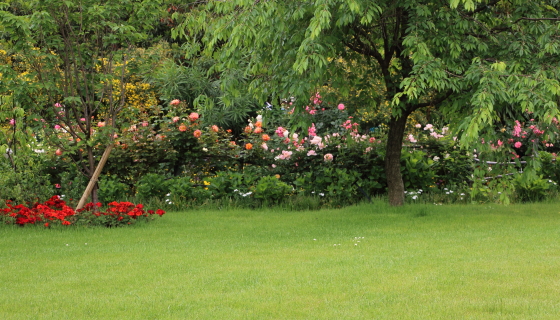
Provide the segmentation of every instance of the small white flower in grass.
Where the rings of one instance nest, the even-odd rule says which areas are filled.
[[[320,194],[318,195],[323,197],[324,195],[324,193],[318,193]]]
[[[463,196],[466,194],[462,193],[459,195]]]
[[[444,188],[444,190],[448,190],[448,188]]]
[[[435,162],[439,161],[440,157],[436,156],[434,156],[433,159],[433,161],[437,161]]]
[[[414,200],[416,200],[418,196],[416,195],[415,195],[411,198]]]
[[[448,195],[451,193],[447,192],[445,193]]]
[[[205,152],[208,152],[208,149],[206,148],[201,149]]]

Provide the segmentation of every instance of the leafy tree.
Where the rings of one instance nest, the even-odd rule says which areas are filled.
[[[59,149],[57,153],[68,152],[73,160],[81,164],[85,174],[94,181],[99,147],[107,146],[103,159],[109,154],[113,144],[112,132],[117,125],[118,114],[126,104],[125,87],[129,79],[125,70],[129,60],[129,56],[136,45],[149,42],[150,32],[157,23],[158,14],[162,11],[160,0],[130,0],[120,1],[74,0],[68,1],[34,0],[30,1],[12,1],[8,4],[0,5],[0,18],[3,22],[0,31],[7,50],[18,54],[25,67],[26,81],[18,81],[22,76],[15,63],[2,66],[0,71],[4,80],[0,84],[0,94],[9,98],[15,106],[24,109],[27,117],[45,119],[47,124],[42,138],[58,145]],[[37,125],[37,131],[43,131],[42,125]],[[97,201],[94,187],[93,200]],[[114,82],[121,87],[115,90]]]
[[[390,205],[402,205],[404,192],[400,164],[403,135],[408,116],[414,111],[427,107],[438,108],[454,119],[465,145],[475,143],[480,135],[493,133],[493,124],[506,109],[527,110],[549,122],[558,112],[560,49],[560,2],[556,0],[338,0],[297,1],[233,0],[229,1],[209,0],[203,2],[181,17],[182,21],[174,31],[174,35],[190,39],[185,46],[188,54],[202,51],[221,62],[217,69],[237,68],[242,60],[246,76],[252,76],[249,87],[261,100],[274,96],[282,97],[297,96],[300,106],[305,103],[309,94],[326,84],[348,93],[355,82],[346,80],[342,75],[346,69],[333,62],[340,58],[348,64],[360,60],[360,73],[382,81],[385,101],[389,102],[391,112],[385,162]]]

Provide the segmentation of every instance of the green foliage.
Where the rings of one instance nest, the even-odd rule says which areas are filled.
[[[547,179],[543,179],[542,175],[538,176],[527,174],[517,174],[513,181],[515,189],[515,194],[521,202],[536,201],[540,201],[546,198],[550,191],[554,185],[552,182]]]
[[[252,190],[254,190],[254,198],[259,199],[268,203],[278,203],[284,200],[292,190],[291,186],[283,182],[276,177],[272,176],[266,176],[259,179],[256,185]]]
[[[149,173],[143,176],[137,181],[136,188],[136,195],[141,201],[155,199],[163,200],[170,191],[170,182],[166,176],[158,174]]]
[[[187,203],[193,201],[194,187],[190,177],[179,177],[171,180],[169,186],[169,190],[170,196],[168,197],[169,201],[176,204],[179,203]]]
[[[99,187],[99,198],[100,202],[106,204],[113,201],[123,201],[131,196],[130,193],[131,187],[128,185],[120,181],[115,177],[109,176],[105,176],[100,179],[98,183]]]
[[[402,158],[403,182],[404,180],[405,189],[427,189],[430,185],[434,184],[435,177],[435,173],[432,167],[434,164],[434,160],[427,157],[426,151],[415,150],[414,151],[404,152]]]
[[[541,172],[544,178],[549,179],[555,183],[560,183],[560,165],[558,159],[551,154],[547,152],[542,151],[538,153],[541,158],[542,163]]]
[[[242,178],[240,174],[227,171],[221,171],[217,172],[215,176],[207,179],[209,183],[208,188],[211,192],[213,198],[217,199],[230,197],[234,194],[234,190],[241,188]]]
[[[27,158],[24,162],[20,162],[21,166],[16,170],[10,166],[4,157],[0,154],[0,200],[12,200],[16,203],[24,203],[31,204],[49,199],[55,192],[54,186],[50,181],[50,176],[44,172],[39,159]]]

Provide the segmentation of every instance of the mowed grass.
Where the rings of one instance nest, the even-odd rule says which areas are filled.
[[[502,206],[496,205],[459,206],[411,205],[393,209],[380,201],[337,210],[287,212],[274,210],[202,211],[172,212],[151,223],[125,228],[76,228],[52,230],[37,228],[0,227],[0,319],[558,319],[560,312],[560,205],[556,203]]]

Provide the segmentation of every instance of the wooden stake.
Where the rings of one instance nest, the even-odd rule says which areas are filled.
[[[93,175],[90,180],[76,208],[76,211],[84,207],[88,198],[92,191],[94,186],[97,181],[100,174],[105,164],[114,145],[112,142],[106,149],[103,154],[101,159],[98,164],[95,170]]]

